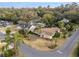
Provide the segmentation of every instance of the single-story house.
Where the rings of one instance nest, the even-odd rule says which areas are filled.
[[[65,23],[68,23],[69,21],[69,20],[65,18],[64,17],[62,21]]]
[[[13,25],[13,22],[9,21],[0,21],[0,26],[6,26],[4,27],[11,25]]]
[[[18,21],[17,28],[18,29],[24,29],[29,25],[24,21]]]
[[[49,39],[53,39],[51,38],[55,35],[56,31],[60,32],[60,29],[56,27],[51,27],[53,28],[43,28],[33,31],[36,33],[42,38]]]

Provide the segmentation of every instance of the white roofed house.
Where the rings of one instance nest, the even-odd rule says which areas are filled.
[[[64,23],[68,23],[69,21],[69,20],[65,18],[62,20]]]

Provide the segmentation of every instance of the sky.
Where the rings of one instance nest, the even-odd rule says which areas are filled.
[[[0,7],[13,7],[17,8],[30,7],[28,8],[36,7],[40,6],[45,7],[49,5],[51,6],[49,7],[56,7],[61,5],[62,4],[67,4],[67,2],[0,2]]]

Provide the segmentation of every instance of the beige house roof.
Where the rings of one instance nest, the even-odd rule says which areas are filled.
[[[41,34],[52,36],[54,34],[55,34],[56,31],[60,32],[60,29],[56,27],[51,27],[53,28],[42,28],[35,31],[36,33]]]

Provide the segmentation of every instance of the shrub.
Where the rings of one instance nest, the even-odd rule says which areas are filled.
[[[53,37],[57,38],[60,37],[60,34],[57,30],[55,34]]]
[[[75,50],[74,51],[74,56],[79,57],[79,42]]]
[[[12,50],[6,50],[8,51],[4,51],[3,56],[7,57],[11,57],[15,55],[15,52]]]
[[[58,46],[56,45],[58,44],[52,44],[54,45],[49,45],[48,48],[52,49]]]

